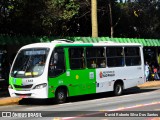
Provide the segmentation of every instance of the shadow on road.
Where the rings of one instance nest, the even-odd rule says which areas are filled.
[[[5,97],[9,97],[8,85],[7,84],[5,81],[0,81],[0,98]]]
[[[19,105],[54,105],[55,104],[54,99],[35,99],[27,98],[25,99],[25,98],[19,101]]]
[[[5,97],[9,97],[9,94],[8,90],[4,89],[6,90],[3,89],[0,89],[0,98]]]
[[[93,94],[80,96],[72,97],[68,98],[67,102],[72,102],[85,101],[89,100],[98,99],[110,97],[116,97],[113,94],[113,92],[104,92],[106,93]],[[54,99],[23,99],[21,100],[20,100],[19,104],[22,105],[54,105],[55,103]],[[131,89],[124,90],[123,95],[135,94],[147,92],[156,91],[154,90],[160,89],[160,88],[149,88],[141,89],[137,87],[133,87],[135,88],[129,88]]]

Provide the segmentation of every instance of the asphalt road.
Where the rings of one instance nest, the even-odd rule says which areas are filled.
[[[95,95],[90,95],[78,97],[73,97],[69,99],[67,103],[61,104],[57,104],[57,105],[52,103],[51,100],[47,101],[39,100],[23,100],[19,103],[22,105],[1,106],[0,109],[1,112],[8,112],[12,111],[11,113],[12,118],[10,118],[6,117],[6,113],[3,113],[3,119],[8,119],[6,120],[13,119],[23,119],[20,117],[26,117],[30,116],[30,118],[22,118],[25,119],[38,119],[36,118],[31,118],[34,116],[38,116],[38,117],[42,116],[44,118],[37,118],[41,120],[46,119],[52,120],[57,119],[59,120],[59,116],[60,118],[65,120],[72,119],[85,119],[96,119],[105,120],[120,119],[124,120],[125,119],[143,119],[147,120],[150,118],[154,118],[158,116],[148,116],[144,117],[140,116],[136,117],[136,116],[131,117],[131,116],[123,118],[122,116],[114,117],[116,116],[109,117],[111,116],[105,116],[106,113],[115,112],[112,114],[116,114],[115,111],[119,111],[124,113],[130,111],[134,111],[133,114],[140,114],[135,111],[141,112],[146,111],[144,114],[149,111],[153,111],[160,116],[160,112],[156,113],[158,111],[160,111],[160,88],[155,88],[153,89],[145,89],[141,90],[137,89],[133,89],[126,91],[125,91],[124,95],[115,97],[110,93],[106,93]],[[131,112],[127,113],[125,114],[131,114],[129,113]],[[1,117],[2,113],[0,113]],[[44,111],[46,112],[41,112]]]

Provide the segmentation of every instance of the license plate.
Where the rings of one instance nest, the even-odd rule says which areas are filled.
[[[20,98],[27,98],[29,96],[24,95],[20,95]]]

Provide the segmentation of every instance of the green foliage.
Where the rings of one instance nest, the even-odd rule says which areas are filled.
[[[71,0],[68,4],[65,5],[66,10],[65,8],[62,14],[62,16],[59,16],[64,20],[69,20],[74,16],[78,14],[79,6],[79,5],[75,3],[75,2]]]
[[[91,0],[0,0],[0,33],[3,34],[23,35],[54,36],[91,36]],[[160,38],[160,0],[135,0],[133,3],[133,0],[125,0],[125,2],[121,0],[111,0],[112,12],[114,31],[114,36],[117,37],[155,38]],[[100,36],[110,36],[110,25],[109,16],[108,1],[102,0],[97,0],[98,6],[97,10],[98,16],[98,27]]]
[[[78,13],[79,7],[78,3],[74,0],[2,0],[0,3],[0,20],[1,26],[0,31],[1,33],[16,34],[36,35],[40,35],[42,34],[49,35],[55,33],[59,35],[60,31],[67,25],[60,26],[57,24],[61,24],[64,22],[66,23],[72,20]],[[8,30],[4,31],[4,27]],[[57,33],[57,28],[60,29]],[[5,23],[8,26],[4,26],[4,24]]]

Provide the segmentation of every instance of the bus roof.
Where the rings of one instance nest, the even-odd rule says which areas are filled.
[[[110,42],[106,41],[95,43],[89,43],[75,42],[67,42],[61,41],[63,42],[55,41],[54,42],[42,43],[35,43],[26,45],[21,48],[22,49],[33,48],[37,47],[35,48],[40,48],[45,47],[52,48],[56,46],[142,46],[141,44],[137,43],[124,43]]]

